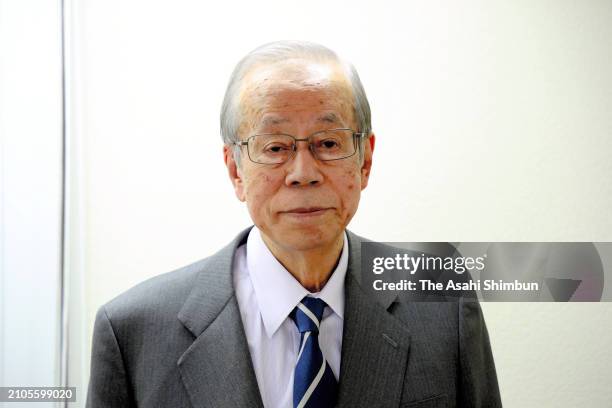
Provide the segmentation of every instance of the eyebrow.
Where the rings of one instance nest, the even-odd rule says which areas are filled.
[[[290,123],[291,121],[289,118],[269,116],[262,119],[260,126],[265,127],[286,123]],[[334,113],[330,112],[322,115],[317,118],[317,122],[331,123],[335,124],[340,122],[338,116]]]
[[[272,125],[276,125],[289,122],[291,121],[287,118],[277,117],[267,117],[262,120],[261,124],[264,128],[265,127]]]
[[[337,115],[333,113],[328,113],[321,116],[316,120],[319,122],[334,123],[338,123],[339,121]]]

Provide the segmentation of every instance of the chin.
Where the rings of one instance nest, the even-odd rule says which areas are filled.
[[[284,231],[282,233],[275,236],[277,243],[285,247],[289,247],[299,251],[305,251],[327,246],[332,245],[337,238],[342,232],[342,230],[330,230],[327,225],[313,227],[313,226],[305,227],[307,226],[290,226]]]

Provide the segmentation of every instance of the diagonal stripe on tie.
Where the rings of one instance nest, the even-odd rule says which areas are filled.
[[[326,366],[325,360],[324,359],[319,371],[306,391],[302,397],[302,398],[296,408],[301,408],[305,407],[308,402],[310,397],[319,383],[324,374]]]
[[[302,336],[304,336],[302,342],[300,350],[298,354],[297,361],[299,361],[302,354],[307,341],[309,336],[310,336],[311,332],[307,332]]]
[[[322,408],[333,407],[336,399],[337,391],[337,382],[329,365],[325,359],[319,346],[318,337],[323,311],[326,305],[321,299],[306,297],[294,310],[292,317],[301,335],[300,348],[294,373],[293,402],[294,408]]]

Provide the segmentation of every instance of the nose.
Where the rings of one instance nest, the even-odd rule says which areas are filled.
[[[295,155],[289,162],[285,181],[287,186],[310,186],[317,185],[323,182],[323,175],[320,169],[320,164],[311,151],[307,142],[301,141],[297,143]]]

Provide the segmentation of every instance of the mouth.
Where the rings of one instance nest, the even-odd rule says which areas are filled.
[[[330,207],[300,207],[281,212],[283,214],[290,215],[296,217],[312,217],[322,215],[328,211],[333,209]]]

